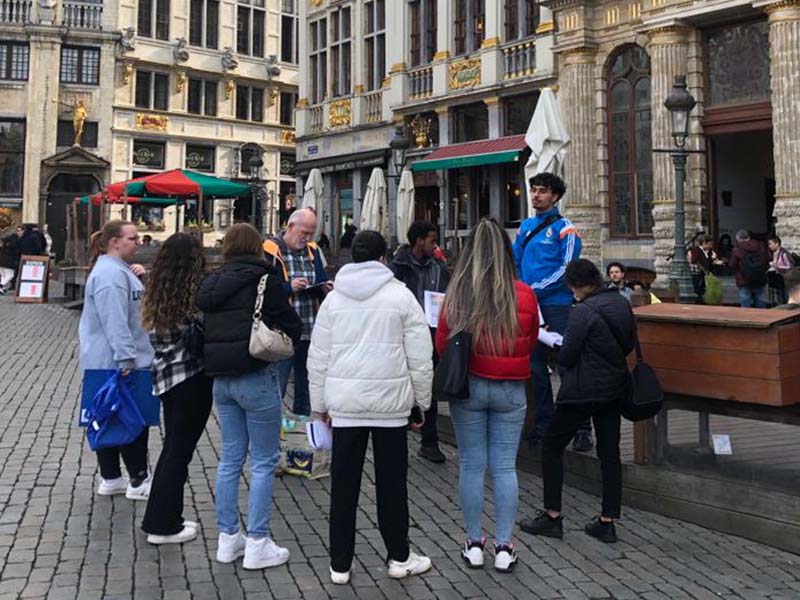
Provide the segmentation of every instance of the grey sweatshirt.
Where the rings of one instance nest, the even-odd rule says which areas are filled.
[[[140,301],[145,287],[123,261],[115,257],[104,255],[99,258],[86,283],[84,305],[79,325],[80,366],[82,370],[93,369],[149,369],[155,356],[147,333],[142,327],[140,315]]]

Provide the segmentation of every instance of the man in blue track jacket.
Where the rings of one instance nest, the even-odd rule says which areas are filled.
[[[566,186],[562,179],[552,173],[540,173],[529,180],[532,204],[536,214],[525,220],[521,225],[513,247],[517,273],[520,280],[531,286],[537,297],[544,321],[549,330],[564,334],[567,326],[573,295],[566,285],[564,277],[567,264],[579,258],[582,246],[581,240],[573,223],[559,214],[556,205],[566,191]],[[534,397],[535,429],[525,433],[531,445],[536,445],[552,419],[554,409],[552,388],[547,366],[547,346],[539,343],[531,356],[532,382]],[[577,450],[589,450],[592,446],[590,424],[586,423],[576,435],[573,447]]]

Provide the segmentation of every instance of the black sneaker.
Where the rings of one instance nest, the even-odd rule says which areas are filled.
[[[614,522],[602,522],[598,516],[589,523],[585,527],[585,532],[589,535],[605,543],[616,543],[617,539]]]
[[[589,452],[594,446],[590,432],[586,431],[578,431],[573,438],[572,448],[574,451],[581,452]]]
[[[563,536],[563,517],[560,515],[555,518],[551,517],[546,511],[542,511],[533,519],[522,519],[519,523],[521,530],[529,534],[561,539]]]
[[[433,444],[429,445],[421,445],[418,454],[421,457],[435,463],[444,463],[446,459],[445,455],[440,450],[437,444]]]

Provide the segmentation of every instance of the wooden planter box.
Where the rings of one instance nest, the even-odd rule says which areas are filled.
[[[644,359],[657,371],[665,392],[738,402],[776,406],[788,406],[800,402],[800,310],[788,311],[677,304],[658,304],[635,308]]]

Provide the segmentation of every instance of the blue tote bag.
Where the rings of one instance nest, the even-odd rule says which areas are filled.
[[[132,391],[134,399],[148,426],[158,426],[160,418],[160,402],[158,397],[153,395],[152,373],[149,369],[133,370],[125,379]],[[81,409],[79,414],[78,425],[84,427],[89,423],[86,415],[87,411],[92,404],[96,393],[119,371],[111,369],[86,369],[84,373],[81,400]]]
[[[87,426],[86,431],[88,442],[93,451],[104,448],[122,446],[129,444],[136,440],[147,426],[146,422],[134,398],[132,386],[127,377],[117,370],[96,393],[91,404],[86,411]]]

